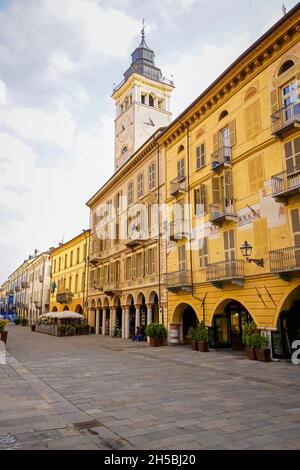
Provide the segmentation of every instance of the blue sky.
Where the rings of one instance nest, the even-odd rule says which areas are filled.
[[[113,84],[122,80],[123,74],[130,62],[130,54],[139,43],[142,17],[146,17],[146,40],[156,53],[156,62],[166,77],[174,76],[176,88],[171,99],[174,118],[198,95],[242,52],[282,16],[280,0],[151,0],[20,0],[0,0],[0,284],[36,248],[41,251],[75,235],[89,224],[89,213],[84,203],[113,173],[114,131],[114,104],[111,98]],[[293,7],[298,1],[285,0],[287,9]]]

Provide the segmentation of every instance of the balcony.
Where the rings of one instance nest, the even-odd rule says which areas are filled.
[[[238,260],[234,259],[234,260],[223,261],[215,263],[209,264],[206,268],[206,280],[216,287],[221,288],[224,282],[229,282],[236,285],[243,286],[244,282],[244,268],[245,260]]]
[[[284,136],[288,132],[299,129],[300,125],[300,104],[294,104],[289,107],[283,107],[271,115],[272,123],[272,134],[280,138]]]
[[[226,205],[226,203],[225,202],[222,202],[218,203],[210,204],[209,209],[209,219],[212,224],[221,226],[220,225],[227,220],[230,221],[236,221],[237,219],[237,215],[234,211],[233,204]]]
[[[170,182],[170,195],[175,197],[185,192],[185,177],[181,176],[178,176]]]
[[[168,290],[172,292],[185,291],[191,292],[192,290],[191,276],[191,272],[186,270],[181,270],[183,271],[178,271],[174,272],[166,273],[165,279],[166,287]]]
[[[275,200],[279,202],[292,196],[296,194],[299,194],[300,190],[300,169],[294,172],[290,172],[284,171],[272,176],[271,180],[272,190],[272,195],[275,199]]]
[[[108,284],[104,284],[103,288],[103,292],[108,295],[112,295],[111,296],[117,293],[120,293],[121,289],[120,287],[120,283],[119,281],[115,281]]]
[[[270,271],[277,274],[281,278],[285,280],[289,280],[289,274],[296,271],[300,271],[300,246],[293,246],[295,247],[290,247],[269,251],[270,267]]]
[[[26,289],[29,288],[29,283],[27,282],[23,282],[25,281],[21,282],[21,287],[22,289]]]
[[[146,237],[144,233],[138,230],[132,230],[131,233],[125,241],[125,245],[128,247],[134,247],[139,245],[143,245],[148,238]]]
[[[194,238],[193,233],[189,234],[189,230],[188,232],[186,225],[188,224],[184,220],[180,219],[179,220],[171,222],[170,223],[170,232],[169,234],[170,240],[175,241],[184,239],[188,239],[189,240]]]
[[[216,151],[212,154],[211,155],[211,167],[212,171],[218,171],[225,167],[231,167],[232,152],[231,147],[227,146],[222,146]]]
[[[56,297],[56,301],[59,303],[69,303],[71,302],[74,295],[72,292],[68,291],[60,293],[57,293]]]

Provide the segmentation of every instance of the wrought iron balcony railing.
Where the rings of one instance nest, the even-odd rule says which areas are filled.
[[[165,278],[166,289],[173,291],[184,290],[191,291],[191,274],[190,270],[182,270],[178,271],[166,273]]]
[[[216,285],[225,281],[229,281],[236,284],[241,285],[243,284],[244,274],[244,270],[245,260],[235,259],[233,260],[225,260],[218,262],[210,264],[206,267],[206,277],[207,281],[212,283]]]
[[[295,194],[299,193],[300,189],[300,169],[295,170],[294,172],[290,172],[284,171],[272,176],[271,180],[272,188],[272,196],[276,198],[287,198]]]
[[[68,291],[60,293],[58,293],[56,295],[56,301],[59,303],[67,303],[71,302],[74,295],[72,292]]]
[[[229,167],[231,166],[232,152],[231,147],[229,146],[223,146],[211,154],[211,170],[216,171],[220,169],[224,166]]]
[[[209,218],[212,223],[216,225],[220,225],[226,220],[234,220],[234,222],[237,218],[237,215],[234,210],[234,205],[232,204],[228,204],[227,206],[226,202],[220,201],[222,202],[211,204],[209,206]]]
[[[300,127],[300,104],[296,103],[288,107],[283,107],[278,110],[271,115],[272,125],[272,134],[280,137],[287,131],[293,128]]]
[[[176,196],[185,192],[185,186],[186,188],[185,181],[185,177],[183,176],[178,176],[170,182],[170,193],[172,196]]]
[[[290,247],[269,251],[270,266],[270,271],[276,273],[284,273],[300,270],[300,246],[294,246]]]

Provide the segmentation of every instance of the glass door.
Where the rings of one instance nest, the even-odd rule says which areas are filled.
[[[230,345],[229,330],[229,318],[225,315],[216,315],[214,319],[215,339],[215,343],[216,347],[229,347]]]

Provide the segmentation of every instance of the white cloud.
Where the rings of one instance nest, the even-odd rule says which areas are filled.
[[[219,76],[249,45],[250,37],[248,32],[234,38],[225,45],[219,47],[209,44],[201,45],[197,54],[187,54],[179,61],[175,64],[168,64],[163,67],[167,77],[173,74],[176,88],[173,93],[172,104],[172,109],[174,117],[181,113],[184,109],[187,106]]]
[[[6,98],[7,100],[6,93],[6,87],[5,83],[1,80],[0,81],[0,105],[5,105],[6,103]]]

